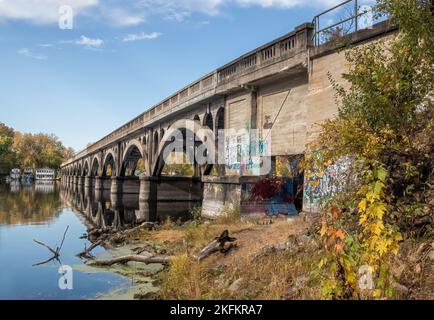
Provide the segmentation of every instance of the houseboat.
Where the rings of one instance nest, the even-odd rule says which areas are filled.
[[[35,175],[35,179],[41,181],[41,180],[46,181],[54,181],[55,179],[55,170],[46,168],[42,168],[44,169],[37,169]]]
[[[33,170],[30,168],[25,168],[23,172],[22,179],[23,182],[30,182],[34,179]]]
[[[21,175],[21,173],[20,169],[16,168],[15,168],[11,170],[10,176],[11,180],[19,180]]]

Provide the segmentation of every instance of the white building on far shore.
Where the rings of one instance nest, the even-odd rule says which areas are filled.
[[[35,175],[35,179],[37,180],[54,181],[55,179],[55,170],[53,169],[44,168],[42,169],[37,169]]]

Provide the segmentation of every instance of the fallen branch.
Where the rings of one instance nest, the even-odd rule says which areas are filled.
[[[46,248],[51,252],[52,252],[55,257],[58,257],[59,254],[58,254],[57,250],[52,249],[51,247],[44,243],[40,241],[34,239],[33,241],[38,244]]]
[[[228,230],[225,230],[220,237],[218,237],[210,243],[204,248],[196,255],[193,257],[199,261],[203,260],[214,253],[219,252],[227,254],[232,248],[236,247],[236,245],[232,243],[235,242],[236,238],[229,237],[229,233]],[[229,243],[228,247],[225,243]]]
[[[90,264],[92,266],[111,266],[117,264],[125,264],[129,262],[137,262],[147,264],[167,264],[174,259],[170,256],[153,256],[147,257],[139,255],[127,255],[129,256],[124,256],[115,258],[110,260],[100,261],[96,261]]]
[[[143,229],[151,230],[155,227],[155,223],[151,222],[145,222],[140,225],[136,227],[129,229],[126,230],[122,232],[125,235],[129,235],[135,233],[135,232],[140,230]]]
[[[51,248],[50,246],[42,242],[35,239],[33,241],[38,244],[46,248],[52,253],[53,253],[53,257],[43,262],[34,265],[32,266],[37,266],[45,264],[52,261],[53,260],[58,260],[59,262],[60,253],[64,243],[66,236],[67,232],[69,229],[69,225],[68,225],[63,235],[63,236],[60,247],[56,247],[56,249]]]
[[[114,230],[113,228],[95,229],[89,231],[88,234],[88,238],[91,239],[95,240],[97,239],[102,240],[106,240],[111,237],[113,239],[117,239],[115,238],[121,239],[126,236],[128,236],[134,233],[139,230],[144,229],[151,230],[155,227],[155,223],[151,222],[145,222],[137,226],[132,228],[120,230]]]
[[[62,248],[66,235],[67,232],[69,228],[69,226],[68,225],[64,233],[62,241],[60,247],[56,247],[56,249],[55,250],[51,248],[51,247],[44,243],[40,241],[34,239],[33,241],[38,244],[46,248],[51,252],[53,253],[54,257],[58,257]]]
[[[98,241],[93,244],[88,248],[82,252],[77,255],[80,257],[86,256],[88,255],[97,247],[103,244],[104,242],[101,240]]]

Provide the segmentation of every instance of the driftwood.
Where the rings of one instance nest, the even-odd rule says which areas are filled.
[[[55,249],[52,248],[48,245],[42,242],[35,239],[33,241],[41,246],[42,246],[49,250],[53,255],[51,258],[43,262],[33,265],[34,266],[39,266],[47,263],[52,261],[53,260],[58,260],[59,262],[60,253],[64,243],[66,236],[67,233],[69,229],[69,226],[67,226],[67,227],[63,235],[63,237],[60,246],[55,248]]]
[[[108,228],[96,229],[90,230],[88,233],[88,239],[92,238],[97,239],[102,238],[106,239],[110,237],[114,237],[112,238],[118,237],[118,238],[130,235],[139,230],[144,229],[151,230],[155,227],[155,223],[151,222],[144,222],[138,226],[131,228],[127,228],[119,230],[119,229]]]
[[[96,261],[90,264],[92,266],[111,266],[115,264],[125,264],[129,262],[137,262],[147,264],[168,264],[174,258],[170,256],[164,256],[160,255],[147,257],[139,255],[127,255],[129,256],[124,256],[115,258],[110,260],[100,261]]]
[[[96,241],[98,242],[93,243],[90,247],[86,249],[82,252],[77,255],[80,257],[86,256],[88,255],[97,247],[104,244],[104,241],[100,240]]]
[[[199,261],[203,260],[209,256],[217,252],[220,252],[225,254],[229,252],[232,248],[236,247],[236,245],[232,243],[234,242],[238,239],[230,237],[229,234],[228,230],[225,230],[220,237],[218,237],[210,243],[204,248],[196,255],[193,257]],[[227,246],[226,243],[230,243]]]
[[[59,255],[59,251],[58,253],[57,249],[55,250],[51,248],[51,247],[44,243],[40,241],[34,239],[33,241],[38,244],[46,248],[51,252],[52,252],[55,257],[58,257]]]

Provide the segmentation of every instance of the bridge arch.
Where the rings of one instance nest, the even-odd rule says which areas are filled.
[[[199,141],[199,143],[203,143],[207,141],[215,141],[215,137],[213,133],[209,130],[203,130],[205,129],[210,129],[202,127],[199,122],[194,120],[179,120],[172,124],[163,137],[158,145],[156,155],[154,159],[151,167],[153,176],[160,176],[162,173],[165,164],[164,153],[165,148],[174,141],[174,131],[179,130],[183,133],[184,147],[185,152],[185,148],[186,134],[189,130],[194,136],[198,137],[198,133],[201,132],[205,133],[203,140]],[[209,174],[213,166],[212,164],[208,164],[204,170],[205,175]]]
[[[213,117],[211,113],[207,113],[204,117],[203,121],[203,125],[204,127],[208,127],[209,129],[214,130],[214,128]]]
[[[126,146],[122,158],[120,176],[134,176],[138,165],[140,160],[143,160],[145,166],[144,170],[147,175],[149,172],[147,157],[145,150],[140,141],[136,140],[131,140]]]
[[[102,172],[102,176],[106,177],[109,176],[116,176],[117,169],[116,164],[115,157],[112,151],[109,151],[105,156],[103,161]]]
[[[90,176],[93,177],[99,176],[102,174],[101,161],[100,157],[97,155],[95,155],[92,159],[91,163],[90,172]]]
[[[90,171],[89,162],[87,158],[84,162],[82,174],[82,176],[85,176],[86,177],[90,175]]]
[[[220,107],[217,112],[215,122],[215,127],[216,131],[220,130],[225,129],[225,111],[224,107]]]

